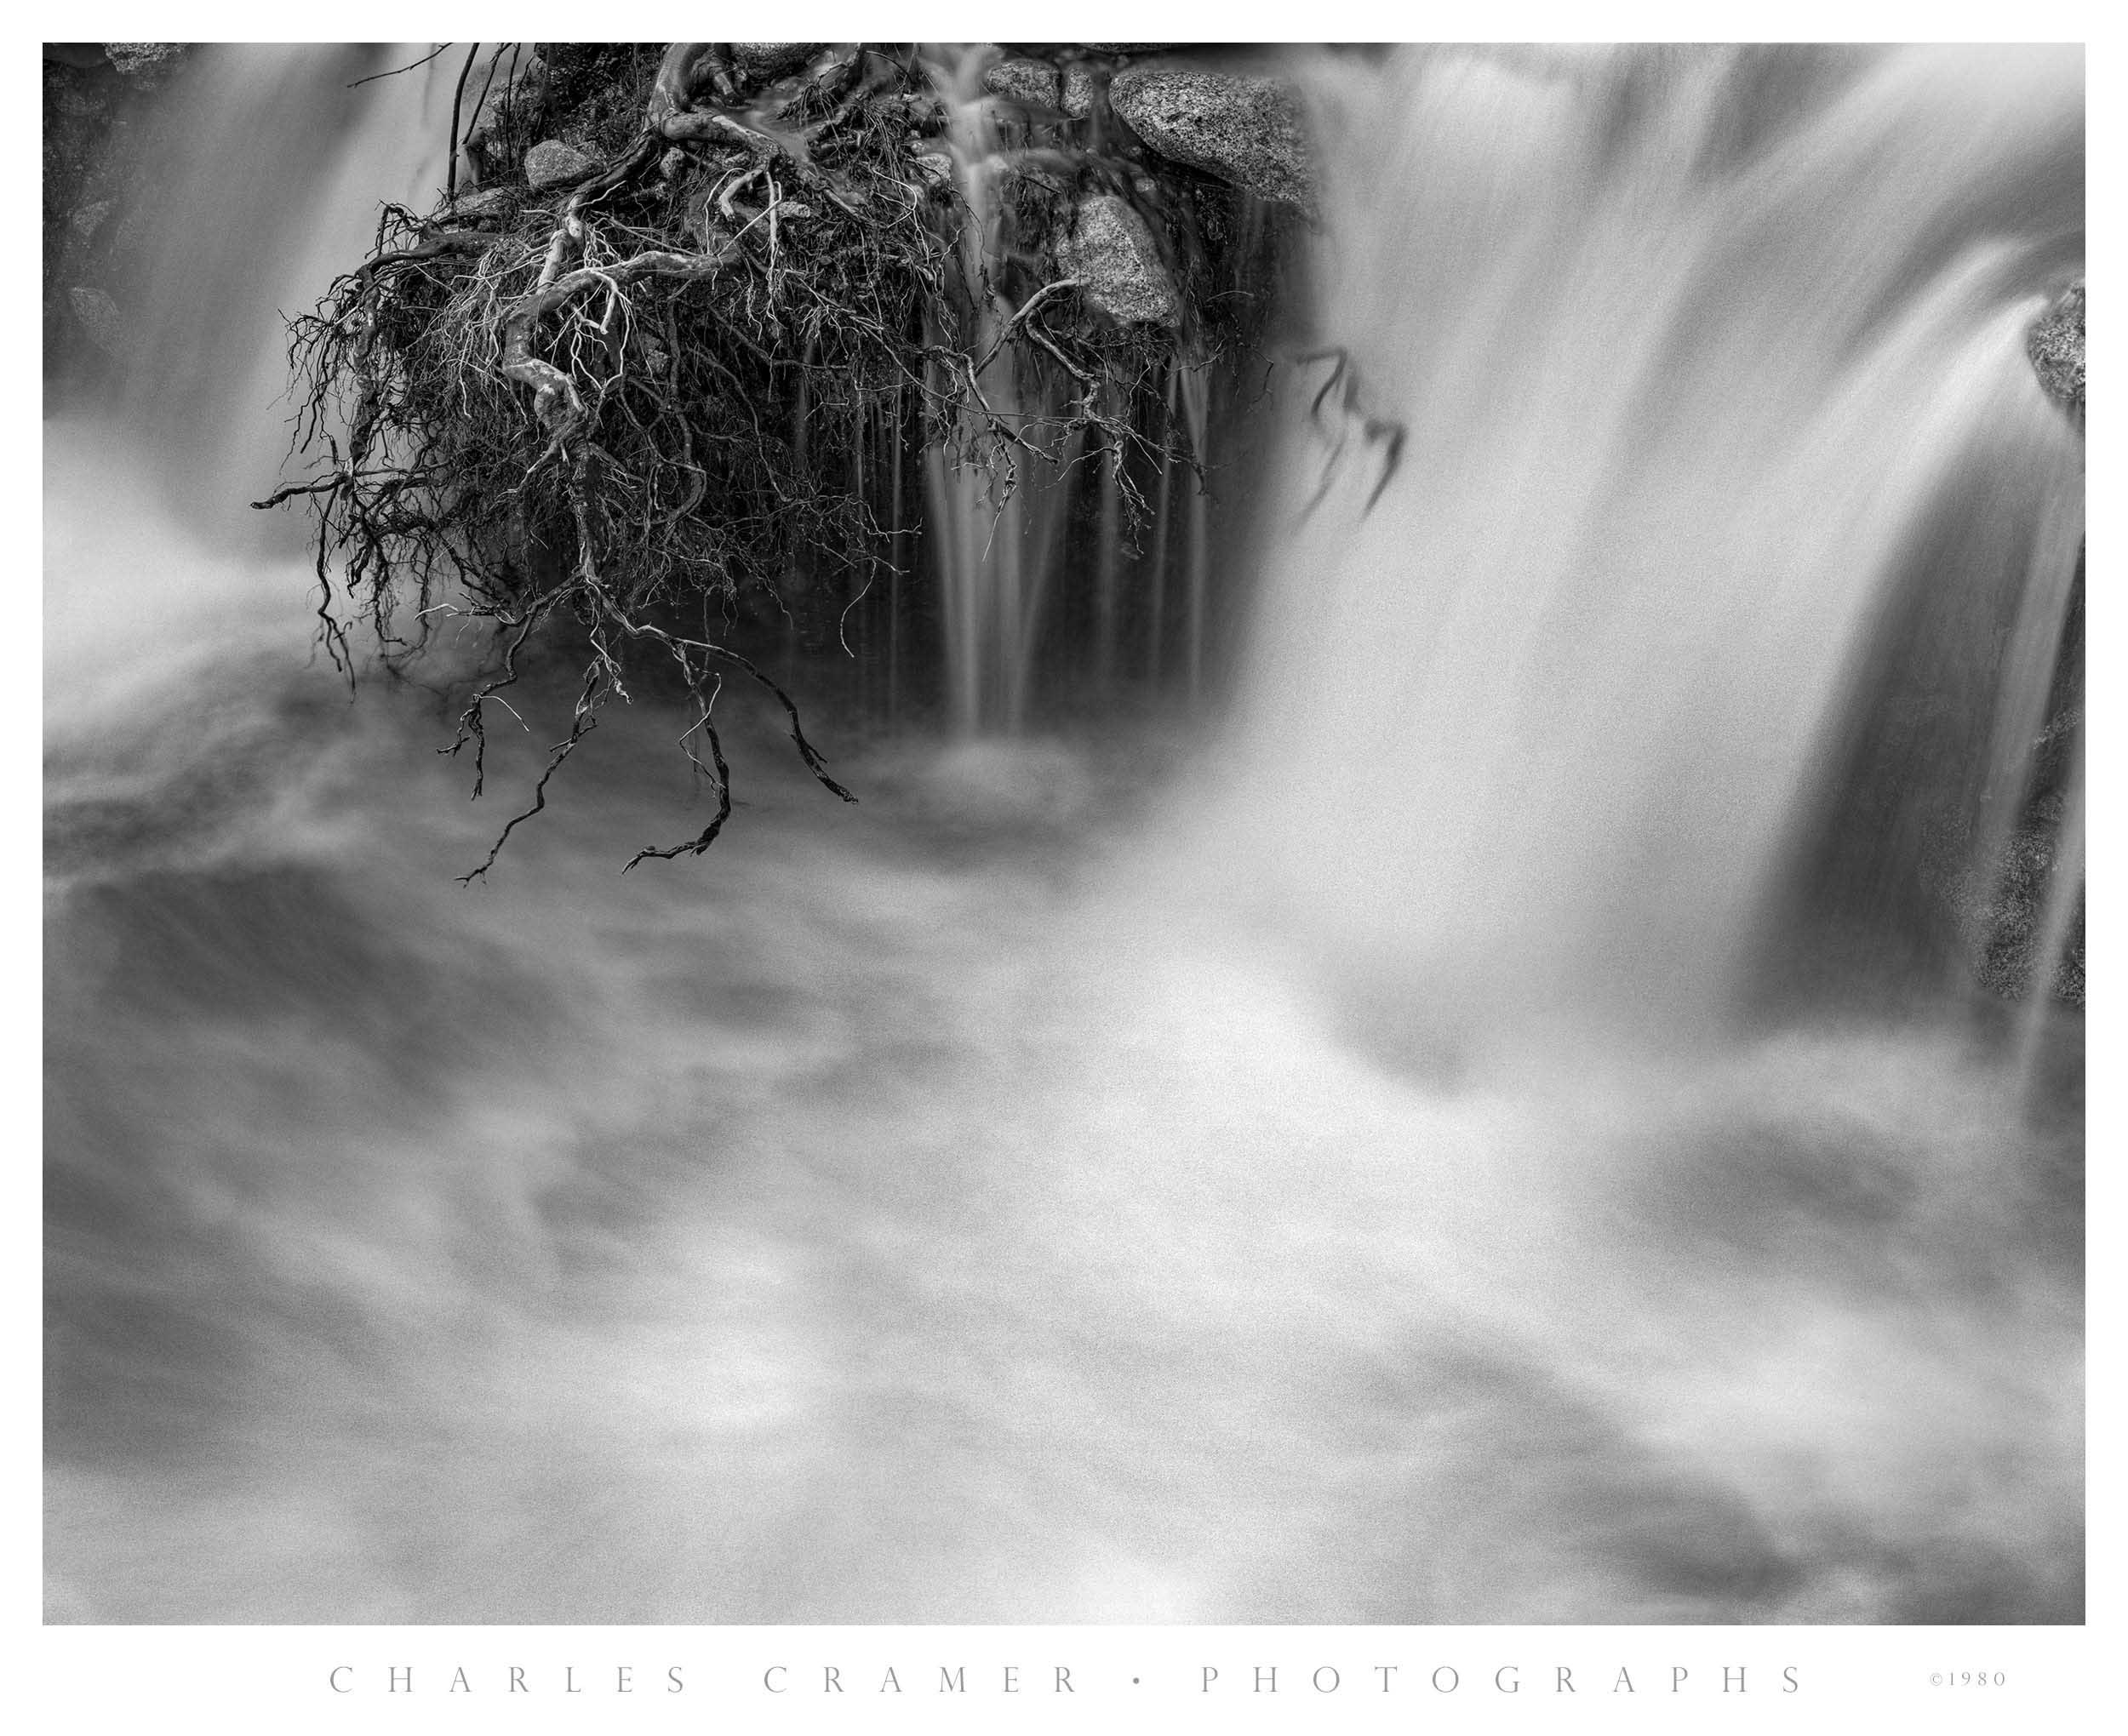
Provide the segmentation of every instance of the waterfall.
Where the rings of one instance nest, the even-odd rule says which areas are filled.
[[[1185,483],[1187,492],[1184,514],[1185,637],[1186,692],[1193,701],[1198,700],[1204,690],[1209,558],[1209,503],[1201,477],[1190,477]],[[1201,470],[1209,460],[1210,385],[1203,368],[1177,365],[1174,370],[1192,459]]]
[[[978,47],[953,54],[938,63],[935,76],[949,114],[948,136],[954,180],[965,208],[959,239],[961,271],[971,301],[965,346],[984,367],[977,380],[996,431],[964,414],[947,443],[930,446],[925,455],[930,529],[940,589],[951,717],[958,733],[1018,732],[1027,722],[1033,690],[1036,632],[1062,544],[1070,496],[1061,473],[1068,467],[1038,425],[1054,409],[1048,388],[1024,378],[1014,347],[998,341],[1012,310],[992,281],[991,259],[1004,255],[1005,157],[992,102],[983,93],[981,73],[995,54]],[[1012,443],[1004,475],[973,460],[975,445],[1000,433]]]
[[[1997,788],[2021,788],[2080,528],[2080,440],[2033,380],[2021,337],[2081,246],[2081,58],[2075,52],[1903,49],[1820,63],[1748,49],[1518,56],[1448,48],[1404,51],[1376,83],[1317,69],[1330,203],[1316,276],[1323,340],[1342,356],[1309,363],[1301,397],[1342,368],[1319,414],[1290,432],[1289,531],[1262,562],[1270,580],[1236,745],[1233,872],[1370,975],[1391,968],[1475,1031],[1542,1046],[1562,1027],[1690,1044],[1725,1025],[1793,933],[1766,934],[1807,830],[1823,815],[1875,647],[1924,548],[1930,608],[1961,624],[1936,637],[1933,691],[1999,722]],[[1890,780],[1942,779],[1958,744],[1873,728]],[[2005,614],[2022,621],[2009,665],[1994,661]]]
[[[134,424],[156,444],[156,463],[182,511],[215,523],[222,536],[272,540],[277,520],[249,512],[247,503],[268,493],[289,444],[286,317],[308,310],[333,277],[363,256],[386,200],[426,209],[443,187],[450,100],[458,54],[420,64],[427,44],[320,49],[308,45],[207,45],[157,117],[153,156],[176,164],[124,300],[134,309],[134,353],[126,379]]]
[[[117,415],[47,424],[48,565],[45,635],[48,747],[103,735],[113,711],[154,701],[197,713],[214,666],[243,650],[300,663],[313,621],[284,557],[305,541],[300,517],[249,507],[272,490],[290,448],[287,317],[310,309],[334,277],[363,257],[386,199],[426,208],[443,186],[452,74],[420,44],[351,46],[209,44],[152,116],[146,159],[159,167],[135,267],[118,288],[132,336]]]
[[[894,549],[886,621],[844,617],[908,712],[890,730],[793,675],[809,732],[862,804],[823,802],[771,700],[732,682],[718,715],[737,810],[706,856],[621,865],[639,844],[695,831],[712,800],[680,755],[700,714],[636,678],[477,887],[456,882],[535,789],[581,677],[533,649],[491,726],[483,799],[443,746],[466,690],[445,637],[397,683],[309,666],[311,553],[258,512],[285,442],[279,322],[363,255],[383,197],[430,203],[458,58],[358,86],[421,50],[212,49],[160,126],[175,180],[127,308],[146,338],[119,415],[47,421],[43,1562],[49,1623],[2079,1624],[2085,1613],[2081,1029],[2043,985],[2080,911],[2084,747],[2032,739],[2073,716],[2085,494],[2078,437],[2031,380],[2022,334],[2083,251],[2081,58],[2072,50],[1441,48],[1292,59],[1313,107],[1322,207],[1302,335],[1280,351],[1262,487],[1204,492],[1182,454],[1242,451],[1238,390],[1172,367],[1133,405],[1135,442],[1026,453],[1010,494],[956,461],[981,429],[929,426],[916,380],[852,460]],[[2056,815],[2026,1008],[1987,1004],[1946,963],[1946,886],[1976,901],[2039,811]],[[1002,144],[973,52],[937,57],[972,248],[998,223]],[[1195,732],[1113,701],[1149,673],[1198,691]],[[947,654],[943,741],[916,727],[935,602]],[[1006,352],[982,376],[1000,419],[1044,408]],[[1083,720],[1044,711],[1076,674],[1045,634],[1091,665]],[[984,343],[1012,312],[964,253]]]

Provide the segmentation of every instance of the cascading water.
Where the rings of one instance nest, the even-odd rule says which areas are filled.
[[[2033,380],[2021,342],[2081,224],[2079,65],[2074,56],[1905,52],[1829,69],[1807,115],[1761,110],[1770,71],[1742,50],[1720,54],[1570,54],[1538,73],[1482,54],[1422,55],[1378,89],[1339,89],[1329,133],[1364,157],[1332,173],[1323,325],[1347,352],[1366,414],[1402,425],[1401,451],[1350,440],[1333,491],[1280,551],[1247,719],[1249,872],[1306,905],[1335,944],[1379,964],[1385,951],[1456,1003],[1458,1019],[1550,1042],[1561,1014],[1614,1036],[1635,1025],[1664,1045],[1716,1028],[1745,991],[1774,877],[1830,774],[1828,745],[1908,560],[1952,497],[2027,538],[2023,551],[1983,530],[1936,552],[1931,604],[1970,624],[1941,684],[1972,688],[2036,545],[2033,651],[2004,712],[2017,745],[2038,735],[2029,685],[2043,698],[2081,526],[2079,438]],[[1928,776],[1936,745],[1921,740],[1904,772]]]
[[[283,316],[306,307],[374,235],[382,200],[425,203],[444,185],[451,81],[414,45],[354,48],[226,44],[202,49],[187,77],[153,117],[147,158],[169,166],[163,200],[121,293],[132,335],[117,418],[47,417],[45,712],[48,795],[63,797],[77,778],[90,801],[117,762],[200,757],[202,736],[219,741],[259,722],[226,688],[239,659],[271,665],[303,659],[309,620],[301,588],[290,586],[284,557],[304,540],[288,519],[249,510],[271,490],[289,446],[290,403]],[[196,729],[113,727],[118,712],[138,704],[143,722],[174,705]]]
[[[1035,629],[1060,549],[1069,494],[1060,483],[1058,454],[1031,442],[1015,455],[1012,476],[1004,480],[936,445],[925,453],[927,493],[947,640],[947,679],[954,726],[965,736],[983,730],[1019,731],[1027,722],[1033,677]],[[1010,312],[989,280],[984,256],[1003,254],[1000,179],[1004,168],[997,128],[980,79],[990,51],[978,48],[961,50],[937,68],[941,94],[948,108],[952,168],[969,218],[961,237],[962,272],[972,301],[971,353],[989,362],[978,378],[991,412],[1016,437],[1042,414],[1039,390],[1022,385],[1014,352],[997,342]],[[963,429],[960,442],[972,444],[977,431]]]
[[[998,51],[982,47],[937,53],[933,74],[950,119],[947,137],[955,186],[969,218],[960,234],[961,272],[971,294],[966,347],[988,362],[980,376],[987,409],[1011,441],[1007,474],[965,460],[984,436],[964,418],[947,444],[930,447],[924,459],[932,554],[942,618],[949,716],[963,737],[1020,735],[1035,721],[1044,633],[1053,629],[1075,515],[1091,473],[1100,474],[1089,649],[1067,669],[1105,689],[1118,674],[1129,614],[1138,642],[1136,678],[1157,688],[1172,665],[1191,700],[1203,693],[1211,543],[1205,477],[1212,461],[1209,368],[1200,354],[1175,357],[1161,370],[1162,420],[1152,515],[1131,580],[1144,593],[1134,608],[1125,609],[1121,481],[1129,454],[1111,446],[1089,464],[1084,429],[1055,433],[1064,408],[1061,376],[1029,377],[1013,348],[998,341],[1021,314],[996,286],[996,264],[1030,242],[1014,234],[1009,206],[1020,159],[1041,157],[1026,119],[1006,120],[982,81]],[[1179,429],[1190,462],[1179,460],[1171,437]]]
[[[1187,692],[1193,700],[1201,695],[1204,682],[1210,541],[1208,528],[1209,504],[1204,488],[1187,483],[1183,566],[1185,585],[1185,671]],[[1202,465],[1209,453],[1209,383],[1201,369],[1177,368],[1173,375],[1193,457]]]
[[[260,540],[289,540],[277,521],[241,511],[220,485],[237,477],[271,481],[289,447],[289,382],[282,318],[305,308],[373,236],[381,201],[428,200],[444,186],[452,78],[418,46],[329,49],[283,44],[209,49],[157,121],[157,153],[180,165],[127,298],[137,311],[127,385],[137,425],[168,449],[158,466],[188,505],[216,500],[226,537],[255,531]]]
[[[1326,249],[1316,317],[1352,391],[1308,415],[1329,359],[1294,380],[1262,601],[1232,725],[1176,777],[1169,747],[1117,728],[1001,760],[809,719],[862,806],[825,803],[737,697],[727,728],[746,808],[701,862],[614,871],[696,792],[668,764],[682,720],[649,695],[607,722],[481,888],[455,887],[498,823],[434,749],[449,729],[426,694],[298,670],[305,565],[231,557],[228,527],[265,488],[247,420],[185,471],[188,520],[155,501],[179,454],[54,422],[48,445],[47,1593],[49,1619],[123,1621],[634,1620],[2075,1621],[2081,1614],[2080,1145],[2066,1116],[2033,1114],[2001,1046],[1955,995],[1771,996],[1781,954],[1868,913],[1892,826],[1849,859],[1873,788],[1935,791],[1983,853],[2019,801],[2077,541],[2079,449],[2023,368],[2022,327],[2081,247],[2081,60],[1968,51],[1502,54],[1450,49],[1315,67]],[[421,73],[363,87],[332,152],[310,148],[339,60],[231,55],[232,87],[260,92],[238,152],[379,199],[401,186]],[[1158,545],[1042,581],[1090,587],[1101,671],[1122,673],[1127,582],[1158,596],[1170,670],[1208,674],[1207,532],[1175,473]],[[169,223],[266,240],[283,307],[349,263],[368,219],[319,191],[232,210],[209,174]],[[251,304],[188,295],[146,309],[220,380],[277,345]],[[969,592],[967,728],[1009,722],[1028,618]],[[998,545],[949,473],[931,481],[947,591]],[[496,725],[490,782],[530,781],[549,738]],[[176,123],[186,151],[222,137],[214,103]],[[1217,419],[1184,379],[1176,392],[1192,441]]]

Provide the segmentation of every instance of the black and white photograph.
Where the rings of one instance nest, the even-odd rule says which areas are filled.
[[[2085,1623],[2085,49],[2078,43],[43,43],[42,1624],[60,1628],[808,1630],[748,1666],[754,1699],[881,1686],[838,1629],[1401,1629],[1410,1663],[1352,1652],[1343,1693],[1426,1682],[1428,1630],[1938,1629],[1950,1670],[1984,1664],[1971,1635]],[[400,1655],[362,1641],[288,1701],[380,1728]],[[1457,1653],[1466,1698],[1553,1682],[1551,1652]],[[1232,1650],[1176,1665],[1198,1714],[1255,1667]],[[1108,1693],[1087,1661],[1027,1653],[1029,1690]],[[682,1658],[617,1653],[621,1692],[680,1693]],[[924,1695],[955,1658],[905,1643]],[[1754,1699],[1794,1693],[1753,1650]]]

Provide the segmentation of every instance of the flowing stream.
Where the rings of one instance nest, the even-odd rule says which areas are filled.
[[[1448,50],[1295,63],[1316,107],[1325,201],[1314,309],[1330,358],[1291,365],[1241,664],[1214,667],[1200,503],[1168,600],[1180,686],[1233,704],[1045,734],[1011,658],[1038,588],[1088,587],[1101,625],[1078,680],[1109,673],[1123,568],[950,576],[954,740],[815,711],[809,728],[861,805],[827,799],[741,695],[728,700],[738,813],[701,861],[619,865],[699,825],[671,707],[652,696],[600,728],[483,883],[459,888],[562,730],[558,683],[468,804],[442,694],[308,665],[312,583],[303,552],[257,527],[281,437],[275,322],[357,256],[380,197],[433,196],[451,73],[435,68],[346,91],[376,56],[223,50],[174,141],[278,173],[198,179],[167,237],[283,237],[237,283],[142,292],[155,335],[123,416],[46,422],[47,1617],[100,1622],[840,1621],[2078,1621],[2082,1613],[2081,1025],[2044,994],[1987,1003],[1933,952],[1846,945],[1906,922],[1902,833],[1845,853],[1879,779],[1989,841],[2024,780],[2081,529],[2081,448],[2024,363],[2021,334],[2082,250],[2082,61],[2078,53]],[[1193,439],[1206,437],[1203,384],[1181,380]]]

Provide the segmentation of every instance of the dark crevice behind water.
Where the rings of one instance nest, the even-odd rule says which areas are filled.
[[[1323,449],[1290,392],[1258,615],[1231,726],[1133,721],[947,744],[831,715],[812,732],[862,805],[826,799],[761,707],[731,703],[737,815],[703,861],[616,870],[706,814],[656,700],[610,717],[482,886],[456,888],[535,773],[568,695],[542,677],[471,805],[438,694],[309,669],[304,564],[222,530],[262,488],[248,418],[174,455],[146,391],[123,423],[47,425],[46,1613],[60,1621],[2074,1621],[2082,1615],[2081,1136],[2073,1116],[2035,1114],[2018,1058],[1881,881],[1899,874],[1840,817],[1915,786],[1984,833],[1993,753],[2031,699],[1974,647],[2043,609],[2081,457],[2023,369],[2021,326],[2080,243],[2081,57],[1935,51],[1496,54],[1447,49],[1314,71],[1328,197],[1316,317],[1408,442],[1381,500],[1354,446],[1311,515]],[[272,94],[344,84],[338,60],[230,51],[258,159],[311,162],[271,259],[312,285],[352,254],[381,195],[420,192],[429,94],[384,80],[317,150],[315,108]],[[188,354],[266,355],[256,305],[192,295],[157,313]],[[1779,959],[1858,922],[1882,950],[1776,994]],[[237,224],[205,190],[165,221]]]

